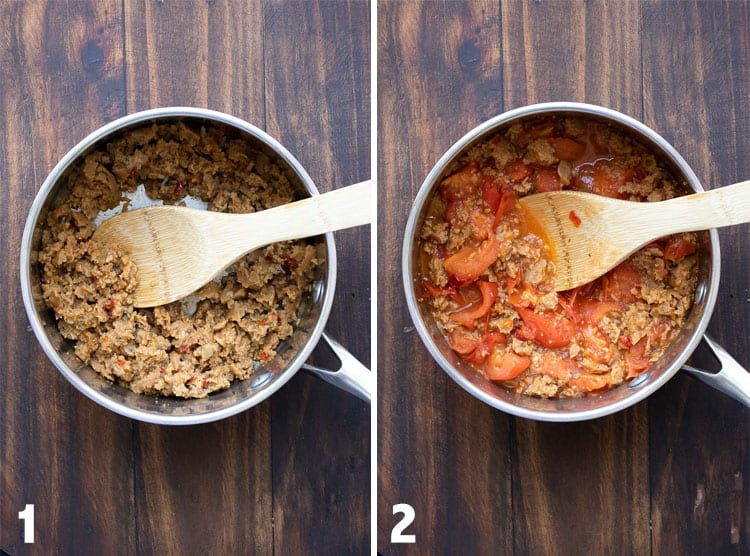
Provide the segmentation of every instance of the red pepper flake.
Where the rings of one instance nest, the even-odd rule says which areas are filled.
[[[159,371],[161,374],[165,374],[166,373],[166,369],[162,367],[161,368],[160,366]]]
[[[267,319],[264,317],[259,320],[257,324],[261,326],[265,325],[267,323]]]
[[[297,269],[299,265],[298,261],[295,258],[291,257],[287,257],[286,260],[286,265],[289,270],[293,272],[293,271]]]
[[[207,379],[204,378],[202,381],[202,388],[206,388],[208,383]]]
[[[133,166],[130,171],[128,177],[132,179],[133,178],[134,178],[138,170],[138,168],[137,166]]]
[[[260,357],[261,361],[266,362],[270,359],[270,357],[267,353],[263,352],[265,353],[261,353]]]
[[[125,360],[122,356],[118,356],[116,359],[116,361],[117,365],[121,366],[121,367],[125,365],[126,361]]]
[[[184,188],[184,184],[180,181],[178,181],[174,188],[173,193],[173,194],[175,198],[179,197]]]
[[[187,381],[191,384],[193,384],[195,382],[196,378],[197,377],[193,376]]]
[[[108,312],[112,312],[114,309],[116,305],[115,301],[114,300],[110,298],[106,304],[105,303],[105,308]]]
[[[575,227],[579,227],[581,224],[581,220],[575,212],[574,210],[570,210],[569,217]]]

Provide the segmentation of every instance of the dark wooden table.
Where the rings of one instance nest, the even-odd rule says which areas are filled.
[[[379,188],[379,347],[378,550],[384,554],[665,554],[750,554],[750,410],[682,372],[646,401],[610,417],[576,424],[552,424],[514,418],[483,404],[461,389],[433,362],[413,329],[403,298],[400,273],[400,246],[409,205],[430,168],[455,141],[479,123],[506,110],[531,103],[556,100],[586,101],[620,110],[652,126],[679,150],[708,189],[750,178],[750,12],[747,1],[603,2],[546,1],[400,2],[391,0],[378,2]],[[750,366],[750,244],[747,225],[721,231],[722,285],[709,332],[745,366]],[[416,534],[416,545],[391,545],[392,507],[399,502],[413,505],[416,519],[404,533]]]
[[[365,2],[157,1],[109,1],[31,2],[12,0],[0,3],[0,141],[0,279],[3,283],[0,339],[0,548],[10,554],[366,554],[370,548],[370,408],[358,399],[301,372],[269,400],[238,416],[213,424],[180,428],[143,424],[113,414],[80,395],[47,361],[29,328],[20,293],[18,259],[23,224],[35,194],[53,165],[86,134],[117,117],[147,108],[174,105],[206,107],[234,114],[270,132],[298,158],[323,192],[370,177],[370,64],[369,4]],[[327,330],[370,366],[370,232],[362,228],[336,234],[339,270],[336,297]],[[18,513],[28,504],[35,504],[35,544],[25,544]]]

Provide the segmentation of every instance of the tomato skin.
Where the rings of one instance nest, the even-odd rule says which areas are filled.
[[[681,237],[671,237],[664,249],[664,259],[674,262],[680,260],[685,257],[692,254],[696,251],[696,245],[692,242]]]
[[[575,361],[567,357],[563,358],[558,353],[548,351],[543,353],[541,363],[541,372],[546,375],[556,380],[567,381],[572,374],[578,371],[578,367]]]
[[[498,284],[486,281],[479,281],[475,283],[482,295],[482,300],[480,304],[470,306],[450,315],[451,320],[460,324],[473,331],[475,325],[475,320],[488,314],[495,302],[498,296]]]
[[[478,184],[478,171],[475,164],[470,164],[445,179],[444,179],[440,186],[440,192],[444,200],[448,202],[473,198],[476,192]]]
[[[611,312],[623,312],[625,308],[624,304],[612,301],[607,302],[588,299],[579,299],[575,305],[575,309],[580,319],[592,325],[597,325],[605,315]]]
[[[465,247],[446,259],[443,264],[447,273],[455,277],[456,281],[463,284],[471,282],[475,280],[485,272],[496,260],[500,252],[500,244],[494,234],[490,234],[489,238],[481,243],[478,247]]]
[[[527,369],[531,363],[531,358],[518,355],[511,351],[493,349],[491,354],[484,367],[484,372],[488,379],[493,380],[510,380],[515,378]]]
[[[493,213],[496,212],[501,200],[502,195],[501,190],[501,185],[496,180],[489,176],[484,175],[481,180],[482,188],[482,195],[483,199]]]
[[[476,348],[470,353],[462,358],[476,366],[482,366],[489,355],[493,350],[497,344],[501,344],[505,345],[507,342],[507,338],[505,334],[494,332],[490,332],[484,334],[477,344]]]
[[[595,326],[588,325],[582,329],[583,347],[583,353],[584,357],[592,360],[598,363],[605,364],[609,364],[612,360],[615,354],[614,350],[608,338]]]
[[[575,324],[569,319],[557,317],[549,313],[541,314],[535,313],[533,310],[518,306],[515,308],[524,323],[517,333],[524,339],[531,340],[545,347],[552,348],[560,348],[569,345],[575,334],[576,330]]]
[[[467,355],[474,351],[480,342],[470,334],[462,331],[459,329],[451,332],[448,336],[448,342],[452,349],[461,355]]]
[[[606,274],[601,278],[602,284],[602,299],[605,301],[617,301],[623,303],[631,303],[635,301],[641,285],[641,278],[640,273],[637,268],[627,261],[625,261]]]
[[[648,337],[643,337],[625,353],[624,361],[627,372],[626,373],[626,378],[633,378],[643,373],[649,368],[651,363],[650,358],[645,354],[648,340]]]
[[[549,168],[543,168],[536,171],[533,179],[536,192],[545,192],[560,191],[562,188],[562,184],[556,170]]]
[[[495,230],[505,215],[511,211],[514,208],[516,199],[515,194],[509,190],[503,190],[501,196],[500,201],[496,210],[494,219],[492,225],[492,229]]]
[[[590,392],[602,389],[610,385],[610,377],[606,374],[599,375],[593,374],[586,374],[570,378],[568,381],[568,386],[580,392]]]
[[[534,172],[533,168],[523,162],[519,159],[508,161],[503,171],[504,175],[513,181],[519,182],[528,177]]]
[[[585,144],[579,142],[567,137],[552,137],[547,140],[553,148],[555,156],[561,160],[570,161],[568,162],[574,161],[580,158],[584,155],[586,148]]]

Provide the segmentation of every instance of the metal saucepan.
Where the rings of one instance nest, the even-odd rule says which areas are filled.
[[[75,357],[72,344],[59,334],[53,313],[42,300],[38,259],[41,233],[39,228],[49,210],[67,193],[64,186],[66,173],[88,153],[117,137],[124,131],[146,125],[179,121],[217,124],[244,137],[280,166],[302,196],[318,195],[317,188],[299,162],[279,143],[263,131],[237,118],[218,112],[195,108],[173,107],[150,110],[126,116],[110,123],[95,131],[71,149],[55,167],[44,182],[33,203],[27,219],[22,240],[20,262],[22,292],[25,306],[32,328],[45,353],[58,369],[75,387],[97,403],[117,413],[135,419],[152,423],[185,425],[215,421],[243,411],[263,401],[280,388],[302,367],[369,402],[372,374],[339,344],[323,333],[332,304],[336,278],[336,255],[333,237],[330,233],[318,237],[316,246],[324,262],[314,285],[314,290],[300,310],[301,320],[292,336],[279,347],[277,356],[259,367],[248,380],[234,382],[230,388],[201,399],[181,399],[140,395],[107,380]],[[322,335],[342,363],[341,368],[334,371],[304,364]]]
[[[486,379],[452,351],[424,304],[419,301],[416,289],[417,249],[418,233],[428,207],[426,203],[456,161],[470,148],[500,129],[541,115],[564,114],[587,116],[620,128],[639,139],[668,164],[696,193],[703,190],[697,178],[686,162],[668,142],[645,125],[616,111],[592,105],[566,102],[556,102],[529,106],[509,111],[480,125],[465,135],[444,154],[428,175],[416,196],[406,226],[402,257],[403,280],[408,307],[417,331],[431,355],[450,377],[470,393],[491,406],[517,416],[544,421],[579,421],[608,415],[641,401],[664,384],[683,367],[711,385],[750,406],[750,375],[724,350],[704,334],[713,310],[719,285],[720,259],[718,235],[714,229],[702,235],[707,239],[699,246],[699,281],[694,304],[678,337],[671,343],[666,352],[647,372],[602,394],[570,399],[547,400],[517,394]],[[714,352],[723,367],[717,374],[686,366],[685,362],[703,339]]]

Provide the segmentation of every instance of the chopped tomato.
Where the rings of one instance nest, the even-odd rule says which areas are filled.
[[[519,182],[531,175],[534,171],[532,167],[526,164],[519,159],[514,159],[507,163],[503,172],[510,180]]]
[[[647,337],[643,337],[626,352],[624,360],[626,371],[626,378],[633,378],[641,374],[648,369],[651,363],[650,358],[646,353],[648,339]]]
[[[579,316],[588,323],[592,325],[598,325],[599,321],[608,313],[613,312],[622,312],[625,308],[622,303],[611,301],[607,302],[590,299],[581,298],[576,305],[576,310]]]
[[[444,269],[460,283],[468,283],[474,281],[486,271],[496,260],[500,252],[500,243],[492,233],[489,238],[481,243],[478,247],[466,247],[444,260]]]
[[[473,164],[469,164],[454,174],[444,179],[440,186],[440,192],[444,199],[449,202],[458,200],[469,199],[475,195],[478,183],[478,175],[476,166]]]
[[[603,300],[608,301],[612,300],[624,303],[631,303],[635,301],[640,289],[641,283],[641,277],[637,268],[626,260],[602,277],[602,296]]]
[[[492,215],[481,212],[474,212],[471,217],[471,237],[477,241],[481,241],[487,239],[494,229],[493,224],[493,219]]]
[[[552,137],[547,140],[553,148],[555,156],[561,160],[572,161],[579,159],[584,155],[586,148],[584,144],[566,137]]]
[[[534,176],[534,184],[536,192],[545,192],[558,191],[562,189],[562,184],[556,170],[549,168],[542,168],[537,170]]]
[[[501,192],[501,186],[496,179],[492,178],[491,176],[483,175],[481,180],[482,188],[482,195],[483,199],[493,213],[496,212],[501,200],[502,195]]]
[[[526,282],[523,282],[520,288],[516,287],[509,293],[508,298],[510,303],[514,306],[527,307],[535,303],[535,302],[544,294]]]
[[[695,252],[696,250],[696,244],[682,237],[671,237],[669,240],[664,250],[664,257],[665,259],[673,262],[681,259]]]
[[[527,369],[531,363],[531,358],[518,355],[511,351],[501,350],[494,348],[484,367],[485,375],[491,380],[510,380],[515,378]]]
[[[608,338],[595,326],[587,326],[582,329],[583,345],[583,354],[585,358],[589,358],[597,363],[609,364],[614,356],[614,350]]]
[[[449,287],[441,288],[433,284],[424,278],[421,283],[425,290],[434,298],[447,296],[452,295],[456,293],[455,288]]]
[[[544,352],[542,356],[541,365],[541,373],[557,380],[566,380],[570,377],[572,373],[578,370],[576,362],[568,357],[561,357],[557,352]]]
[[[457,312],[451,314],[450,318],[454,321],[473,331],[475,325],[474,321],[488,314],[495,302],[498,296],[498,284],[486,281],[479,281],[475,283],[482,295],[482,299],[480,304],[474,304]]]
[[[527,127],[519,133],[515,142],[522,146],[525,146],[533,140],[550,136],[554,130],[554,123],[550,121],[537,124],[533,126]]]
[[[597,375],[595,374],[584,374],[568,379],[568,386],[580,392],[590,392],[602,389],[610,385],[610,379],[608,374]]]
[[[472,336],[472,335],[459,329],[453,331],[449,334],[448,341],[452,349],[461,355],[467,355],[474,351],[479,344],[479,340]]]
[[[503,190],[502,192],[500,201],[496,210],[492,228],[496,229],[498,225],[505,215],[512,210],[515,204],[515,194],[509,190]]]
[[[542,314],[536,313],[533,310],[522,307],[514,307],[523,321],[523,325],[518,331],[521,338],[534,341],[542,346],[550,348],[558,348],[567,346],[570,342],[575,334],[575,324],[571,320],[564,318],[555,316],[554,313],[548,312]]]
[[[465,360],[475,365],[480,366],[484,363],[486,359],[493,350],[497,344],[501,344],[505,345],[507,342],[507,338],[505,334],[494,332],[484,333],[481,339],[477,343],[476,348],[470,353],[463,357]]]
[[[622,186],[633,178],[634,174],[633,170],[621,167],[607,160],[601,160],[593,164],[581,164],[577,169],[576,184],[578,188],[600,195],[613,198],[624,198],[627,196],[621,192]]]

